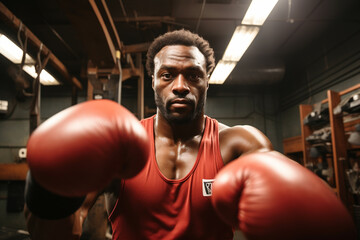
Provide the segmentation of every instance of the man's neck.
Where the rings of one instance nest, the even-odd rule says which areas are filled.
[[[202,134],[205,127],[205,118],[204,114],[200,114],[197,118],[193,120],[188,123],[183,123],[179,124],[170,122],[158,111],[155,118],[154,127],[156,136],[169,138],[174,140],[174,142],[181,141],[186,141],[194,137]]]

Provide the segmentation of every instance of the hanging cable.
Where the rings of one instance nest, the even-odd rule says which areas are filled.
[[[42,71],[45,67],[50,57],[51,52],[49,51],[47,52],[43,61],[41,61],[41,55],[43,46],[42,42],[41,44],[37,55],[35,68],[37,75],[33,83],[33,94],[34,92],[33,98],[31,103],[30,114],[30,134],[35,130],[40,123],[40,76]]]
[[[24,43],[21,39],[21,34],[23,27],[22,23],[21,21],[17,36],[18,40],[19,43],[23,52],[20,66],[20,70],[22,73],[22,69],[23,67],[25,62],[27,49],[27,45],[28,35],[26,34],[26,30],[24,27],[24,32],[25,38]]]
[[[17,38],[19,43],[22,51],[22,57],[21,62],[19,66],[19,69],[17,73],[17,78],[20,79],[24,79],[24,75],[23,68],[26,63],[27,44],[28,42],[28,35],[25,27],[24,27],[22,22],[20,22],[19,31],[18,29]],[[29,97],[33,96],[33,93],[29,93],[24,89],[28,87],[27,83],[23,83],[22,92],[23,95]],[[25,38],[24,41],[21,38],[21,34],[23,30]]]
[[[37,55],[37,61],[35,67],[35,68],[37,75],[33,82],[33,91],[34,95],[33,100],[31,106],[31,111],[35,111],[36,106],[37,104],[39,92],[40,84],[40,75],[43,68],[42,69],[41,57],[41,53],[43,45],[41,42],[40,48]]]
[[[39,104],[40,96],[39,90],[40,92],[40,74],[42,70],[41,57],[41,53],[43,45],[41,42],[40,48],[37,55],[35,67],[35,72],[36,70],[37,75],[33,82],[33,97],[30,108],[30,134],[39,126],[40,122],[40,108]]]
[[[206,4],[206,0],[203,0],[203,1],[200,14],[198,19],[195,31],[197,34],[200,24],[200,23],[204,10]]]
[[[118,49],[116,52],[116,61],[118,65],[119,71],[119,75],[118,92],[118,103],[121,105],[122,86],[122,75],[121,58],[121,53]]]

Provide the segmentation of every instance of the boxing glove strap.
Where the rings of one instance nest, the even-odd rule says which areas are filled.
[[[73,213],[81,206],[85,198],[86,197],[68,197],[60,196],[56,194],[50,192],[45,189],[36,182],[29,171],[27,175],[26,181],[25,192],[25,199],[27,206],[32,213],[37,216],[44,219],[54,220],[64,218],[71,215]]]

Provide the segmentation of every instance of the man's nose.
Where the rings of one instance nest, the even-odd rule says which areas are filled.
[[[183,75],[181,74],[179,74],[173,82],[173,85],[172,90],[174,94],[180,94],[185,95],[190,92],[190,89],[188,85],[187,81]]]

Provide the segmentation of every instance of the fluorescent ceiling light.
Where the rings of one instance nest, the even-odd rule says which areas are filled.
[[[22,49],[20,48],[4,35],[0,33],[0,53],[4,56],[9,60],[15,64],[21,64],[22,57],[23,53]],[[22,69],[35,79],[37,75],[34,64],[35,64],[35,60],[32,58],[27,54],[25,56],[25,64]],[[51,75],[45,70],[42,70],[41,74],[40,75],[40,80],[41,84],[46,85],[59,85],[60,83]]]
[[[4,35],[0,33],[0,53],[6,57],[7,59],[16,64],[20,64],[22,59],[23,52],[20,48]],[[26,53],[25,62],[27,64],[33,64],[36,62],[27,54]]]
[[[259,31],[261,26],[265,21],[272,10],[278,1],[279,0],[252,0],[252,1],[248,9],[240,26],[237,27],[227,47],[222,59],[219,62],[210,78],[209,84],[210,83],[222,84],[230,74],[232,70],[255,38]]]
[[[274,7],[278,1],[279,0],[252,0],[252,1],[243,19],[242,24],[251,25],[263,25],[263,24]]]
[[[239,61],[245,52],[256,36],[260,29],[259,27],[253,26],[238,26],[235,30],[235,31],[227,47],[222,59],[226,61]]]
[[[40,79],[42,84],[45,85],[59,85],[59,82],[50,74],[45,70],[42,70],[40,74]],[[34,65],[24,65],[23,70],[35,79],[37,77],[37,73]]]
[[[210,78],[209,83],[214,84],[222,84],[227,78],[232,71],[235,66],[236,66],[237,62],[235,61],[228,61],[220,60],[216,66]]]

